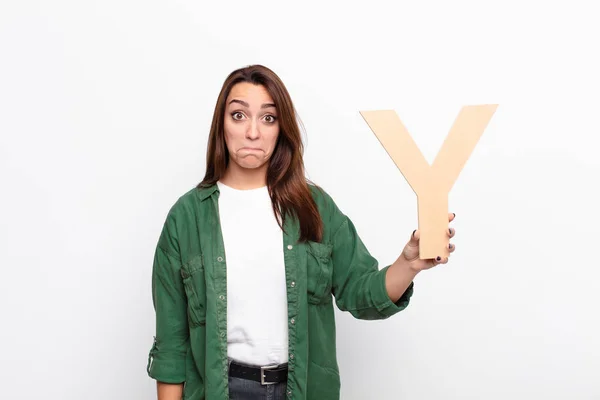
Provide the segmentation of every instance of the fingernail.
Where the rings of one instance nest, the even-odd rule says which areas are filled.
[[[448,248],[449,246],[450,250],[452,248],[452,244],[449,244]]]
[[[438,261],[442,260],[441,259],[441,257],[439,256],[435,259]]]
[[[415,229],[412,234],[413,238],[416,231]]]
[[[452,232],[451,227],[449,230],[450,235]]]
[[[455,212],[454,214],[453,212],[454,218],[456,216]]]

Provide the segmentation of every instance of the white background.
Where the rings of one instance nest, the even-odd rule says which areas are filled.
[[[218,91],[229,71],[256,62],[270,67],[285,81],[305,126],[307,175],[326,189],[353,220],[367,246],[383,266],[394,261],[417,223],[415,194],[359,114],[360,110],[395,109],[431,163],[462,105],[498,103],[498,109],[450,193],[450,211],[456,213],[456,250],[449,263],[418,275],[410,308],[386,321],[364,322],[338,312],[338,347],[343,400],[366,399],[600,399],[600,217],[598,213],[600,106],[599,15],[592,2],[512,2],[508,1],[436,2],[264,2],[136,1],[132,0],[60,1],[3,1],[0,6],[0,252],[0,398],[5,399],[155,399],[155,384],[145,373],[155,325],[150,288],[152,254],[166,213],[177,198],[203,177],[207,136]]]

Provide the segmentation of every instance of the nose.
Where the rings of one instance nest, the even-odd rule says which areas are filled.
[[[250,125],[249,123],[248,129],[246,133],[246,137],[249,139],[253,140],[257,139],[260,135],[258,123],[256,120],[252,119]]]

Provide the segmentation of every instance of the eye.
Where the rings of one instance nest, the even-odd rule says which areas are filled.
[[[232,113],[231,114],[232,118],[237,121],[241,120],[243,117],[244,116],[242,112],[237,111]]]
[[[273,123],[275,122],[277,118],[275,116],[271,115],[266,115],[265,118],[266,122],[269,123]]]

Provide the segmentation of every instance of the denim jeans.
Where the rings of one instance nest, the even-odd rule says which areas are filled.
[[[229,400],[286,400],[286,394],[287,382],[283,382],[266,385],[262,385],[260,382],[229,376]]]

